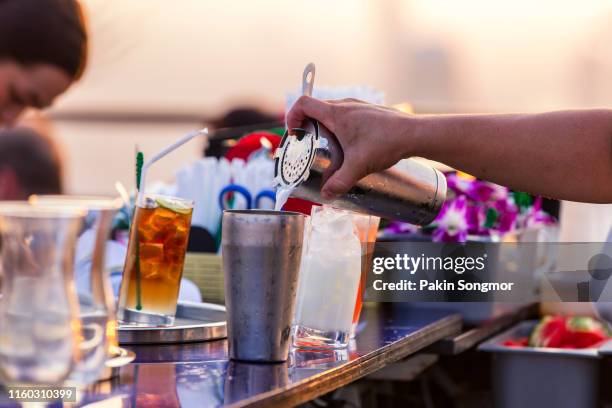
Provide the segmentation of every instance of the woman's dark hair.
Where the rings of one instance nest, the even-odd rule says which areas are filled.
[[[0,59],[13,60],[23,65],[31,65],[44,63],[53,65],[63,70],[73,79],[78,79],[84,70],[87,54],[87,35],[81,7],[76,0],[0,0]]]

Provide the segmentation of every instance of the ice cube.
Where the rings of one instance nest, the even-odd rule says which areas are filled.
[[[174,231],[173,237],[176,242],[180,245],[182,245],[185,241],[187,239],[187,235],[189,231],[190,230],[186,227],[181,226],[177,226],[176,231]]]
[[[176,247],[170,247],[170,248],[166,250],[165,258],[167,263],[182,263],[184,258],[184,250],[180,247],[178,247],[174,246]]]
[[[164,279],[169,283],[179,283],[181,279],[183,271],[183,263],[181,259],[181,262],[171,263],[167,264],[164,273]]]
[[[140,270],[142,278],[147,279],[154,279],[160,276],[160,262],[142,261],[140,263]]]
[[[144,261],[155,262],[159,262],[163,261],[164,255],[164,244],[160,243],[140,243],[140,258],[141,262]]]
[[[186,244],[187,239],[188,229],[184,227],[179,226],[175,226],[173,230],[166,235],[164,242],[166,253],[169,251],[174,251],[183,252]]]
[[[156,236],[159,231],[159,229],[155,228],[152,224],[148,223],[144,224],[141,224],[138,229],[139,239],[141,242],[144,241],[153,241],[156,237]]]
[[[151,221],[154,226],[158,228],[162,228],[166,227],[173,222],[173,220],[177,217],[177,213],[167,209],[159,207],[151,217]]]
[[[322,209],[315,213],[312,219],[312,228],[319,233],[331,236],[338,239],[348,237],[353,234],[354,227],[352,214],[343,210],[339,210],[329,207],[323,207]]]

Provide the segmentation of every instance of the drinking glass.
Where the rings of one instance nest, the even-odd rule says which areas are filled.
[[[80,325],[78,317],[78,304],[73,279],[74,250],[78,231],[85,213],[77,209],[50,209],[33,207],[26,202],[0,203],[1,264],[4,276],[0,306],[0,377],[4,384],[12,386],[39,385],[61,385],[79,359]]]
[[[118,304],[118,318],[120,323],[149,326],[171,326],[174,321],[178,296],[183,270],[193,208],[193,201],[175,197],[146,194],[142,203],[137,201],[130,232],[130,236]]]
[[[78,234],[75,255],[75,279],[78,298],[82,340],[79,345],[81,359],[66,382],[79,387],[85,387],[100,379],[105,369],[106,361],[116,355],[118,351],[116,331],[115,302],[109,278],[109,272],[105,265],[106,247],[115,214],[122,205],[121,200],[117,198],[90,196],[36,195],[29,198],[30,203],[36,207],[51,208],[81,208],[86,214],[84,223]]]
[[[307,239],[306,251],[300,274],[293,333],[293,346],[314,349],[345,348],[348,344],[361,274],[361,245],[355,225],[355,213],[326,206],[313,208],[310,219],[310,235]]]
[[[354,213],[354,224],[360,240],[362,249],[361,256],[361,274],[354,312],[353,313],[351,332],[351,338],[355,337],[357,327],[363,304],[363,296],[368,272],[372,262],[374,251],[374,246],[380,222],[380,218],[375,216]]]

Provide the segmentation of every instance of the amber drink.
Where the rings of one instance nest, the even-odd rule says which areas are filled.
[[[151,326],[167,326],[173,324],[184,263],[193,209],[193,201],[167,196],[146,195],[137,205],[132,222],[128,247],[118,305],[118,320],[123,324],[131,324]]]

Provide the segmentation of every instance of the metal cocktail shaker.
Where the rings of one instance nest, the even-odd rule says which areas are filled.
[[[287,360],[290,341],[290,328],[294,311],[299,269],[302,251],[305,216],[299,213],[258,210],[226,210],[223,215],[222,226],[222,249],[227,316],[229,351],[230,358],[234,360],[261,362],[282,362]]]
[[[303,129],[293,129],[294,136],[290,136],[286,133],[281,142],[276,160],[275,174],[278,185],[294,188],[291,196],[331,205],[340,208],[419,225],[426,225],[433,221],[445,201],[447,185],[444,175],[438,170],[423,164],[414,159],[402,160],[398,165],[386,170],[368,175],[360,180],[347,194],[332,200],[326,200],[321,197],[320,193],[324,180],[343,164],[343,152],[335,136],[322,125],[311,119]]]
[[[292,190],[291,196],[331,205],[340,208],[419,225],[427,225],[435,219],[445,200],[447,187],[445,177],[441,172],[414,159],[403,160],[395,167],[363,177],[347,194],[332,200],[324,200],[319,193],[325,180],[342,165],[344,158],[342,149],[335,135],[319,122],[309,118],[303,128],[293,129],[291,137],[287,129],[275,155],[275,180],[279,188]],[[305,96],[311,94],[314,78],[314,64],[309,64],[304,71],[303,86]]]

